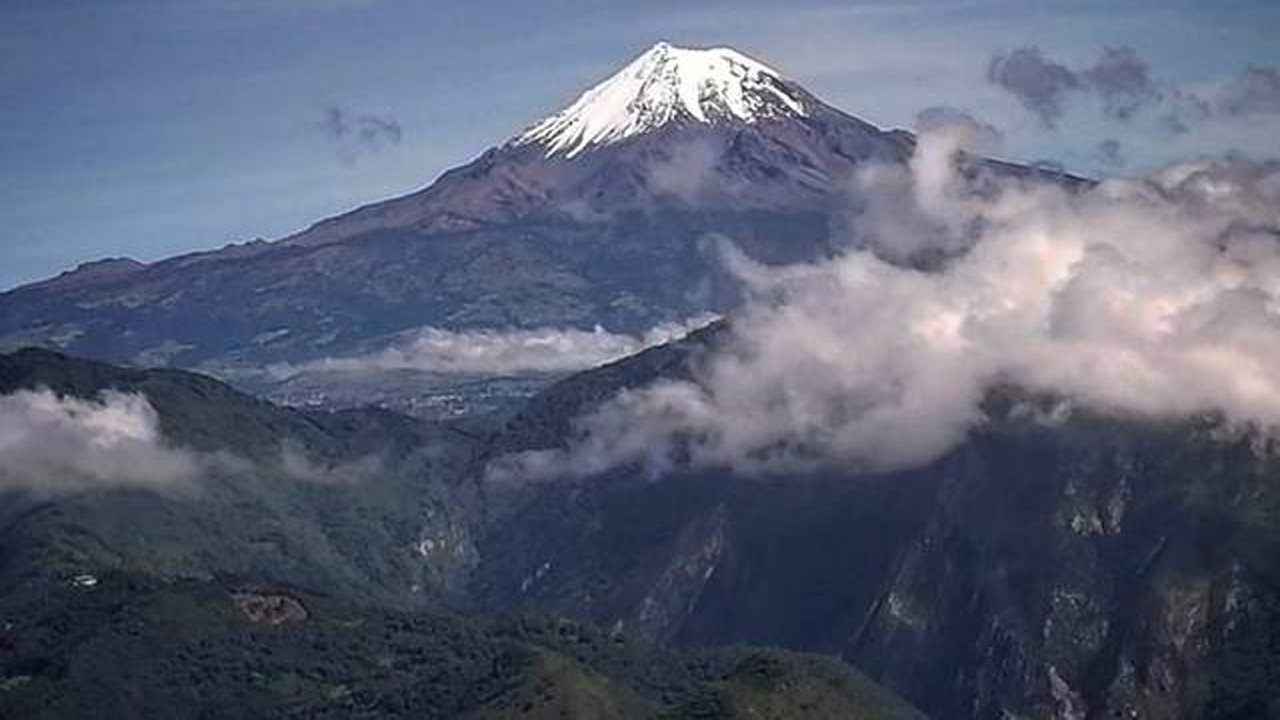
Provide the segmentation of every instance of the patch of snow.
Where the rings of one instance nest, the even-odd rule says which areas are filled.
[[[75,587],[82,588],[93,588],[98,584],[99,580],[93,574],[79,574],[70,579],[70,584]]]
[[[734,119],[748,123],[785,114],[806,116],[805,102],[792,91],[776,71],[730,48],[686,49],[660,42],[609,78],[587,91],[566,109],[536,124],[513,141],[516,145],[537,143],[545,146],[547,157],[563,153],[569,159],[592,147],[612,143],[653,130],[674,121],[690,121],[705,124]]]

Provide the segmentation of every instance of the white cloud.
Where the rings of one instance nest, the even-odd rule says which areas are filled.
[[[714,320],[714,316],[706,315],[682,321],[660,324],[639,335],[612,333],[598,326],[590,331],[571,328],[554,328],[454,331],[431,327],[420,330],[411,338],[397,345],[372,354],[341,358],[330,358],[277,370],[287,376],[307,371],[348,372],[355,373],[372,371],[409,369],[442,374],[477,374],[490,375],[571,372],[601,365],[683,336],[691,330]]]
[[[385,469],[384,459],[375,455],[364,456],[356,459],[334,463],[316,459],[300,448],[289,443],[281,447],[280,469],[285,477],[291,480],[326,485],[358,484],[375,476]]]
[[[58,396],[48,389],[19,391],[0,397],[0,490],[54,494],[97,488],[134,487],[153,489],[175,489],[183,486],[197,474],[198,464],[189,453],[166,445],[160,437],[157,414],[144,395],[105,391],[95,400]]]
[[[58,395],[47,389],[23,390],[0,396],[0,491],[22,491],[48,496],[102,489],[124,488],[183,493],[198,492],[200,479],[210,475],[236,475],[333,485],[361,483],[385,470],[383,458],[373,455],[342,461],[324,461],[285,440],[277,462],[255,463],[232,451],[199,452],[170,444],[161,436],[159,415],[143,394],[106,390],[92,400]]]
[[[1181,164],[1144,177],[1114,180],[1076,191],[1010,180],[985,183],[982,193],[971,192],[944,161],[958,148],[955,133],[925,133],[910,168],[871,168],[860,180],[869,202],[863,214],[874,223],[874,250],[854,251],[812,266],[764,267],[739,258],[734,265],[752,299],[733,320],[736,340],[698,369],[693,382],[669,381],[621,395],[580,421],[569,452],[547,452],[515,458],[497,469],[535,474],[589,473],[638,461],[657,471],[680,461],[758,472],[836,462],[845,468],[888,469],[928,463],[956,445],[985,420],[980,402],[992,387],[1008,383],[1108,412],[1160,418],[1219,413],[1230,423],[1267,429],[1280,428],[1280,293],[1280,166],[1230,157]],[[909,256],[924,242],[957,253],[940,271],[926,272],[884,260]],[[892,213],[877,207],[893,201]]]

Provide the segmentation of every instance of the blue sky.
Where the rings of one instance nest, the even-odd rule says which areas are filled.
[[[439,174],[559,107],[657,40],[690,45],[730,45],[761,59],[846,111],[885,126],[909,126],[918,110],[934,105],[959,106],[1005,132],[1004,155],[1024,161],[1052,159],[1084,173],[1135,171],[1190,155],[1238,149],[1258,156],[1278,145],[1280,113],[1206,122],[1177,137],[1153,132],[1151,123],[1110,120],[1084,94],[1070,99],[1059,122],[1049,128],[1010,93],[985,79],[992,54],[1030,45],[1067,67],[1086,68],[1106,46],[1134,47],[1160,86],[1209,95],[1247,68],[1280,66],[1274,31],[1280,27],[1280,3],[1270,0],[1195,2],[1009,2],[998,0],[887,2],[609,2],[509,0],[406,2],[379,0],[4,0],[0,42],[0,289],[51,275],[90,258],[125,255],[145,260],[262,237],[270,240],[357,205],[424,186]],[[338,107],[350,122],[366,116],[395,122],[401,138],[367,145],[335,138],[323,128],[327,110]],[[1109,138],[1124,148],[1124,167],[1101,163],[1095,148]]]

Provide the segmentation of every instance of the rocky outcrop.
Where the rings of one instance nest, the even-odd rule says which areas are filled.
[[[242,590],[231,594],[231,600],[236,607],[250,622],[274,625],[300,623],[309,619],[309,614],[301,600],[286,594],[257,592],[248,590]]]

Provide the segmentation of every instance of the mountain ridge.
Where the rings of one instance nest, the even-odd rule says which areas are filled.
[[[88,264],[77,271],[0,293],[0,350],[37,344],[121,364],[180,367],[210,373],[257,393],[280,389],[269,367],[376,353],[402,342],[406,332],[427,328],[469,329],[602,328],[635,336],[663,323],[733,310],[742,296],[740,283],[723,261],[720,249],[728,242],[759,263],[776,264],[816,261],[862,243],[853,177],[875,164],[905,165],[914,151],[915,137],[906,131],[880,129],[821,101],[792,81],[737,53],[726,49],[688,50],[659,45],[627,66],[651,64],[650,75],[675,68],[656,98],[659,122],[630,125],[639,116],[623,111],[622,135],[571,157],[539,142],[519,142],[529,129],[444,173],[423,189],[351,210],[276,241],[255,241],[141,264],[125,261]],[[978,157],[965,161],[975,183],[988,173],[1070,183],[1072,179]],[[621,95],[652,109],[644,81]],[[450,380],[431,377],[418,384],[451,393]],[[618,78],[617,74],[584,93],[584,98]],[[575,107],[530,126],[545,126]],[[287,386],[274,397],[294,397]]]

